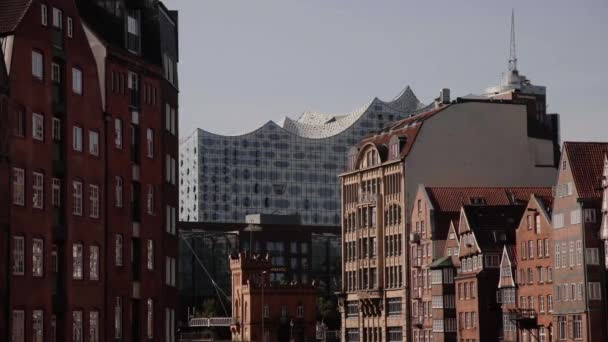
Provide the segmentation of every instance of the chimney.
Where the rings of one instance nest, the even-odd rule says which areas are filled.
[[[439,103],[442,104],[449,104],[450,102],[450,89],[448,88],[444,88],[440,90]]]

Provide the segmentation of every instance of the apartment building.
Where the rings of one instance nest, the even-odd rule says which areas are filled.
[[[452,341],[457,341],[457,328],[454,296],[456,292],[454,279],[460,267],[459,252],[459,221],[462,205],[522,205],[530,195],[535,193],[550,194],[550,188],[546,187],[427,187],[419,185],[410,222],[412,227],[409,246],[411,258],[409,274],[411,287],[413,330],[413,341]]]
[[[605,157],[608,152],[608,143],[565,142],[562,150],[552,216],[554,249],[553,295],[554,305],[553,319],[555,340],[566,341],[582,340],[589,341],[605,341],[608,337],[606,323],[606,278],[600,227],[602,214],[602,180],[605,167]]]
[[[175,305],[175,263],[177,244],[170,218],[165,222],[165,206],[177,204],[176,176],[171,178],[165,174],[176,174],[165,160],[165,154],[177,155],[177,134],[164,133],[163,102],[176,101],[177,87],[170,93],[161,91],[167,82],[160,56],[160,41],[171,39],[176,48],[177,34],[160,36],[161,30],[149,30],[148,24],[160,18],[163,11],[176,18],[157,1],[87,1],[61,0],[35,1],[16,0],[0,2],[0,40],[9,81],[8,118],[3,118],[3,125],[9,129],[5,139],[10,183],[10,203],[2,203],[3,216],[8,224],[7,280],[0,282],[2,312],[10,316],[0,322],[1,339],[16,341],[105,341],[119,339],[172,341],[175,330],[172,309]],[[126,76],[116,83],[111,71],[114,64],[130,64],[142,78]],[[95,34],[94,19],[105,25],[99,32],[110,35],[123,28],[127,33],[115,42]],[[122,86],[124,96],[112,95],[116,84]],[[113,125],[119,116],[125,126]],[[139,44],[140,51],[129,44]],[[157,56],[146,60],[141,56]]]
[[[497,300],[502,305],[503,317],[502,327],[503,331],[502,337],[504,341],[535,341],[546,342],[552,340],[551,332],[553,325],[553,250],[551,218],[552,197],[536,194],[531,196],[519,226],[516,231],[516,242],[514,246],[505,246],[502,256],[499,282],[498,283]]]
[[[604,158],[604,167],[602,181],[603,194],[602,197],[602,233],[601,237],[604,242],[604,251],[605,265],[608,269],[608,154],[606,154]]]
[[[455,277],[456,289],[456,311],[458,318],[458,337],[460,341],[474,342],[485,340],[498,340],[501,331],[502,317],[502,312],[496,298],[496,289],[500,273],[500,259],[505,246],[514,245],[515,241],[515,231],[525,210],[525,206],[519,205],[496,206],[478,205],[462,206],[458,229],[460,237],[459,256],[461,264],[460,273]]]

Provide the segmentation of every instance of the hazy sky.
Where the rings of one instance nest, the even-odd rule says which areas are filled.
[[[285,115],[295,118],[306,109],[335,114],[353,111],[376,97],[390,101],[408,84],[421,101],[427,103],[436,97],[441,87],[452,89],[452,97],[481,92],[485,87],[497,84],[501,73],[507,69],[511,9],[515,8],[519,70],[535,84],[547,86],[549,111],[561,114],[562,140],[608,140],[608,0],[565,1],[559,0],[536,1],[440,0],[428,1],[346,0],[165,0],[166,6],[180,11],[180,128],[182,137],[189,135],[196,127],[222,134],[239,134],[247,132],[270,120],[278,121]]]

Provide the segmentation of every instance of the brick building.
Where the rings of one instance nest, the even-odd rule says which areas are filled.
[[[562,151],[553,209],[554,273],[554,285],[553,290],[554,310],[553,314],[554,336],[556,340],[566,340],[605,341],[608,337],[606,322],[606,277],[600,226],[602,209],[602,180],[606,155],[608,151],[608,143],[565,142]]]
[[[550,188],[545,187],[428,187],[420,185],[414,200],[415,206],[411,216],[410,250],[411,260],[409,274],[411,280],[413,331],[413,341],[426,341],[432,337],[433,341],[457,341],[457,328],[455,304],[455,284],[454,279],[460,267],[459,252],[459,221],[463,205],[522,205],[530,195],[535,193],[550,194]]]
[[[251,257],[244,253],[230,256],[230,267],[232,275],[232,313],[233,323],[231,327],[233,341],[262,341],[266,342],[285,341],[294,341],[299,342],[315,340],[316,326],[316,302],[317,292],[314,285],[293,283],[284,285],[270,279],[271,270],[273,266],[268,257],[262,257],[258,255]]]
[[[607,269],[608,269],[608,152],[604,158],[604,167],[602,181],[603,192],[602,199],[602,229],[601,236],[604,243],[604,256],[605,260],[604,262]]]
[[[553,141],[528,137],[526,107],[505,102],[490,100],[458,100],[449,105],[444,92],[443,103],[438,103],[436,109],[395,123],[377,134],[363,140],[349,152],[349,169],[341,175],[342,189],[342,250],[343,262],[342,339],[346,341],[408,340],[410,320],[410,303],[408,242],[411,212],[418,184],[422,183],[434,186],[449,186],[465,184],[473,186],[549,186],[555,177]],[[481,144],[470,137],[494,137]],[[514,139],[525,143],[515,146]],[[480,125],[469,125],[475,121]],[[444,170],[451,170],[447,176]]]
[[[2,203],[2,216],[8,224],[8,238],[7,279],[0,283],[2,311],[11,316],[0,320],[1,339],[16,341],[105,341],[119,338],[132,340],[157,339],[172,340],[175,332],[171,309],[175,304],[175,261],[177,248],[176,239],[164,231],[174,233],[170,219],[165,213],[165,205],[177,205],[176,179],[167,176],[175,173],[169,163],[165,164],[165,155],[177,155],[177,134],[165,133],[162,104],[176,102],[177,91],[163,93],[167,78],[160,55],[160,35],[162,24],[154,25],[164,10],[170,18],[175,17],[156,1],[96,1],[53,0],[45,1],[13,0],[0,2],[0,40],[10,81],[9,116],[1,122],[10,130],[6,140],[8,169],[10,173],[10,203]],[[108,19],[110,2],[116,18],[105,21],[104,33],[124,27],[126,41],[96,40],[94,26],[88,21]],[[130,74],[117,83],[110,82],[113,63],[132,66]],[[116,83],[124,87],[124,99],[110,94]],[[116,131],[114,124],[119,116],[125,125]],[[137,42],[142,50],[133,50],[129,44]],[[121,149],[114,145],[119,138],[124,142]],[[171,39],[176,46],[177,33],[175,29]],[[159,58],[143,59],[152,54]]]
[[[552,340],[551,332],[553,325],[553,251],[551,218],[552,196],[531,196],[516,233],[516,242],[514,246],[505,246],[502,256],[500,278],[498,284],[497,300],[502,304],[503,317],[503,341],[535,341],[546,342]]]

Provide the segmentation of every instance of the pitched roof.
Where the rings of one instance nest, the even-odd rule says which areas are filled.
[[[600,198],[602,194],[601,184],[604,159],[608,152],[608,142],[564,142],[564,152],[567,154],[574,181],[579,197],[585,199]]]
[[[426,191],[436,212],[459,212],[463,205],[470,205],[479,204],[492,206],[501,205],[526,204],[532,194],[549,202],[552,197],[552,191],[550,187],[426,187]],[[475,203],[476,200],[481,200],[481,203]]]
[[[526,207],[523,205],[500,205],[496,206],[488,205],[465,205],[463,208],[470,229],[474,232],[477,243],[482,250],[487,248],[492,249],[502,248],[506,244],[515,244],[515,231],[519,224]]]
[[[9,34],[13,33],[22,19],[26,13],[31,4],[32,0],[0,0],[0,36]]]

